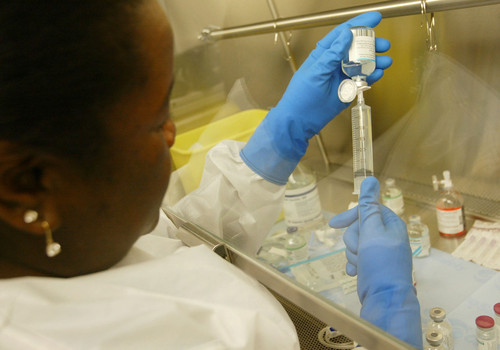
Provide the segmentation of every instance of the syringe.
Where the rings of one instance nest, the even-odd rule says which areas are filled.
[[[352,125],[353,159],[354,194],[359,195],[361,183],[365,178],[374,174],[373,163],[372,135],[371,120],[371,108],[364,103],[363,92],[369,89],[366,79],[376,69],[375,44],[375,34],[372,28],[368,27],[351,27],[351,31],[353,35],[353,40],[347,56],[342,61],[342,72],[353,79],[347,79],[341,82],[339,86],[339,98],[342,102],[349,103],[353,101],[357,95],[357,104],[351,109]]]
[[[358,87],[357,104],[351,109],[352,127],[353,161],[353,166],[354,188],[353,194],[359,195],[361,183],[366,177],[374,175],[373,158],[372,133],[371,118],[371,110],[370,106],[366,105],[364,101],[363,91],[370,89],[363,80],[364,85]]]
[[[365,104],[364,99],[363,92],[370,89],[365,80],[358,76],[351,79],[344,80],[339,87],[339,97],[342,102],[352,102],[357,94],[357,104],[351,108],[352,130],[353,160],[353,177],[354,189],[353,194],[359,195],[361,183],[365,178],[374,174],[373,161],[372,135],[371,118],[371,108]]]

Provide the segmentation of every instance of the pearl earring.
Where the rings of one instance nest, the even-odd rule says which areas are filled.
[[[41,224],[43,229],[44,229],[46,238],[46,255],[51,258],[57,256],[61,251],[61,245],[58,243],[53,241],[52,234],[52,232],[49,225],[47,221],[43,221]]]
[[[46,220],[41,223],[42,228],[44,229],[46,241],[46,255],[51,258],[56,256],[60,253],[61,249],[61,245],[58,243],[53,241],[52,232],[49,224]],[[38,220],[39,215],[37,211],[29,209],[24,214],[23,219],[25,223],[29,224],[33,223]]]
[[[27,224],[35,222],[38,218],[38,214],[36,211],[32,210],[26,210],[26,211],[23,218],[25,223],[27,223]]]

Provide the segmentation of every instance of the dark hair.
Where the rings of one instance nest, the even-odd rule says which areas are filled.
[[[0,140],[8,140],[22,147],[83,161],[84,168],[91,168],[97,154],[106,137],[102,115],[117,103],[124,94],[146,81],[145,65],[141,56],[135,26],[137,9],[142,0],[6,0],[0,2]]]

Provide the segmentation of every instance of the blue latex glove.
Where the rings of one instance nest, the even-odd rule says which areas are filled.
[[[292,78],[286,91],[276,107],[271,109],[267,116],[259,126],[241,153],[241,157],[250,168],[267,180],[281,185],[286,183],[289,176],[305,153],[309,139],[319,132],[324,126],[350,104],[340,102],[338,95],[338,87],[341,81],[348,78],[341,70],[341,60],[347,53],[352,41],[351,26],[367,26],[374,27],[381,21],[381,15],[377,12],[369,12],[356,17],[338,26],[321,40]],[[373,83],[382,77],[384,69],[388,68],[392,63],[392,58],[385,56],[378,56],[376,60],[376,70],[367,79],[368,83]],[[386,52],[390,47],[390,42],[384,39],[376,38],[376,52]]]
[[[344,235],[344,241],[346,245],[346,254],[348,261],[346,268],[348,274],[352,276],[358,275],[357,283],[358,295],[362,305],[360,316],[384,330],[420,349],[422,348],[422,335],[420,317],[420,308],[412,278],[412,255],[405,223],[392,211],[379,203],[379,184],[376,178],[368,177],[362,182],[358,206],[338,215],[331,219],[330,226],[337,228],[348,227]]]

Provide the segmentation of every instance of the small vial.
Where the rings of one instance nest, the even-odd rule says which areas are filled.
[[[374,72],[376,66],[375,45],[375,33],[372,27],[356,26],[358,27],[351,27],[350,29],[353,35],[353,39],[347,56],[342,61],[342,71],[348,76],[352,78],[358,76],[367,79],[365,78]]]
[[[284,215],[286,226],[295,226],[303,229],[312,231],[319,228],[323,227],[325,224],[320,201],[315,174],[300,162],[290,176],[286,185],[284,203]]]
[[[384,205],[400,216],[404,214],[404,202],[402,190],[397,186],[395,181],[392,177],[385,180],[385,185],[382,194],[382,201]]]
[[[411,215],[409,218],[409,223],[407,227],[409,238],[411,248],[413,257],[418,258],[429,256],[430,252],[430,239],[428,226],[421,222],[421,219],[419,215]]]
[[[430,331],[434,330],[439,331],[442,335],[443,341],[443,345],[449,350],[454,350],[454,344],[451,325],[446,319],[446,313],[444,309],[439,307],[435,307],[430,310],[429,315],[431,320],[428,326],[428,330]]]
[[[476,324],[477,328],[476,332],[477,344],[478,344],[477,349],[480,350],[497,350],[497,339],[495,329],[495,323],[493,317],[483,315],[476,318]]]
[[[494,318],[496,330],[497,338],[497,346],[500,345],[500,303],[496,303],[493,308],[494,310]]]
[[[458,191],[454,190],[449,171],[445,170],[443,173],[444,179],[440,181],[437,180],[436,176],[433,176],[433,181],[434,189],[438,190],[441,183],[443,186],[443,190],[440,194],[436,204],[436,210],[439,234],[443,237],[448,238],[463,236],[466,232],[465,225],[464,201],[461,195]]]
[[[424,346],[424,350],[446,350],[442,343],[443,343],[443,337],[442,333],[438,330],[430,330],[428,331],[427,331],[425,336],[427,345],[426,343]]]
[[[285,242],[284,247],[288,253],[288,260],[289,264],[293,264],[302,261],[307,260],[309,256],[308,245],[306,240],[299,229],[295,226],[291,226],[287,228],[287,234]]]

